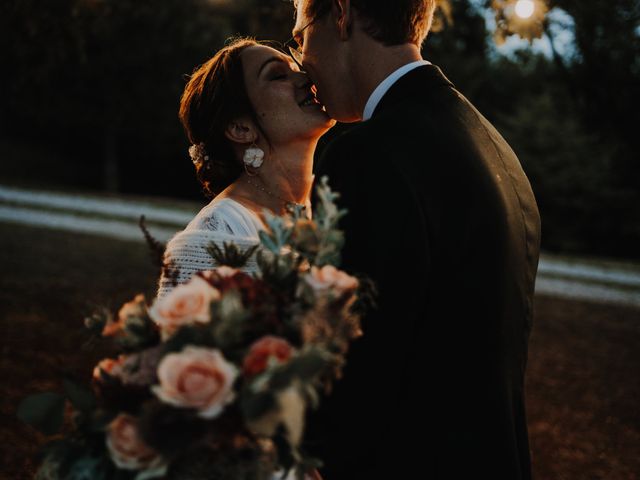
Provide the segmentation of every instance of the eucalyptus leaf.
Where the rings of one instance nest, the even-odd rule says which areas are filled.
[[[67,396],[75,408],[83,412],[91,411],[96,405],[96,400],[92,392],[83,386],[68,378],[64,378],[63,381],[63,385]]]
[[[270,411],[276,408],[277,404],[275,398],[271,392],[262,392],[255,394],[251,394],[247,392],[241,399],[241,409],[245,418],[248,420],[258,419]]]
[[[134,480],[146,480],[159,477],[164,477],[168,470],[168,464],[165,463],[156,467],[147,469],[139,472],[136,476]]]
[[[105,468],[104,457],[83,456],[75,460],[70,467],[68,474],[66,475],[65,480],[109,480],[107,477],[107,468]]]
[[[208,346],[214,348],[218,346],[211,333],[211,330],[209,324],[196,324],[192,325],[183,325],[164,343],[162,349],[164,354],[182,351],[185,346],[189,345]]]
[[[232,242],[223,242],[223,248],[221,249],[214,241],[210,241],[205,250],[211,255],[217,265],[223,265],[240,269],[244,267],[255,251],[259,248],[259,244],[253,246],[243,251],[239,246]]]
[[[281,422],[277,428],[276,434],[272,438],[277,451],[279,464],[282,465],[285,470],[290,470],[295,464],[295,463],[301,459],[300,455],[297,450],[288,442],[286,428]]]
[[[18,418],[24,422],[32,426],[47,435],[53,435],[59,431],[63,423],[64,417],[65,397],[59,393],[51,392],[42,393],[31,395],[23,399],[19,405],[16,412]]]
[[[279,250],[276,244],[270,235],[263,230],[262,229],[259,233],[260,239],[264,247],[265,247],[271,252],[275,254],[279,254]]]

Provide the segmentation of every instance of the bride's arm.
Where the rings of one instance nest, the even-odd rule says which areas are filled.
[[[206,249],[213,241],[220,249],[224,249],[224,243],[234,242],[241,250],[245,250],[255,245],[255,239],[236,236],[216,231],[194,229],[181,231],[173,237],[167,244],[163,259],[167,268],[163,270],[158,281],[157,298],[161,298],[168,294],[177,285],[185,283],[197,272],[216,268],[218,264]],[[243,270],[249,273],[255,273],[258,268],[254,257],[251,257]],[[173,285],[172,273],[175,274],[177,284]]]

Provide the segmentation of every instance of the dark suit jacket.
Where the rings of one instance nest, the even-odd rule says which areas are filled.
[[[316,179],[326,174],[333,189],[342,194],[337,204],[350,210],[341,224],[346,236],[342,267],[352,273],[365,273],[378,284],[379,308],[362,320],[363,336],[353,341],[342,378],[336,382],[333,394],[307,416],[305,452],[325,460],[320,472],[326,480],[378,478],[469,479],[481,477],[516,480],[532,478],[524,398],[524,382],[540,241],[540,218],[532,189],[515,153],[495,129],[434,65],[426,64],[401,77],[384,96],[370,120],[361,123],[329,142],[320,159]]]

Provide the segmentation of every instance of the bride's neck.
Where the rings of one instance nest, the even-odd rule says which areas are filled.
[[[277,147],[266,153],[263,164],[257,171],[257,175],[251,176],[244,171],[240,177],[226,192],[232,195],[241,196],[254,202],[259,206],[270,210],[278,214],[284,213],[284,200],[309,206],[311,191],[313,184],[313,157],[317,141],[312,143],[294,144]],[[260,185],[263,189],[256,186]]]

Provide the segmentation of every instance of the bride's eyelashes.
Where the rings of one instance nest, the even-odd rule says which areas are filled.
[[[272,80],[284,80],[289,78],[289,74],[290,72],[285,70],[283,67],[278,67],[274,69],[275,70],[271,73],[270,78]]]
[[[284,65],[280,65],[275,67],[274,67],[272,72],[270,72],[268,78],[271,80],[284,80],[289,78],[291,74],[295,72],[295,70],[288,67]]]

